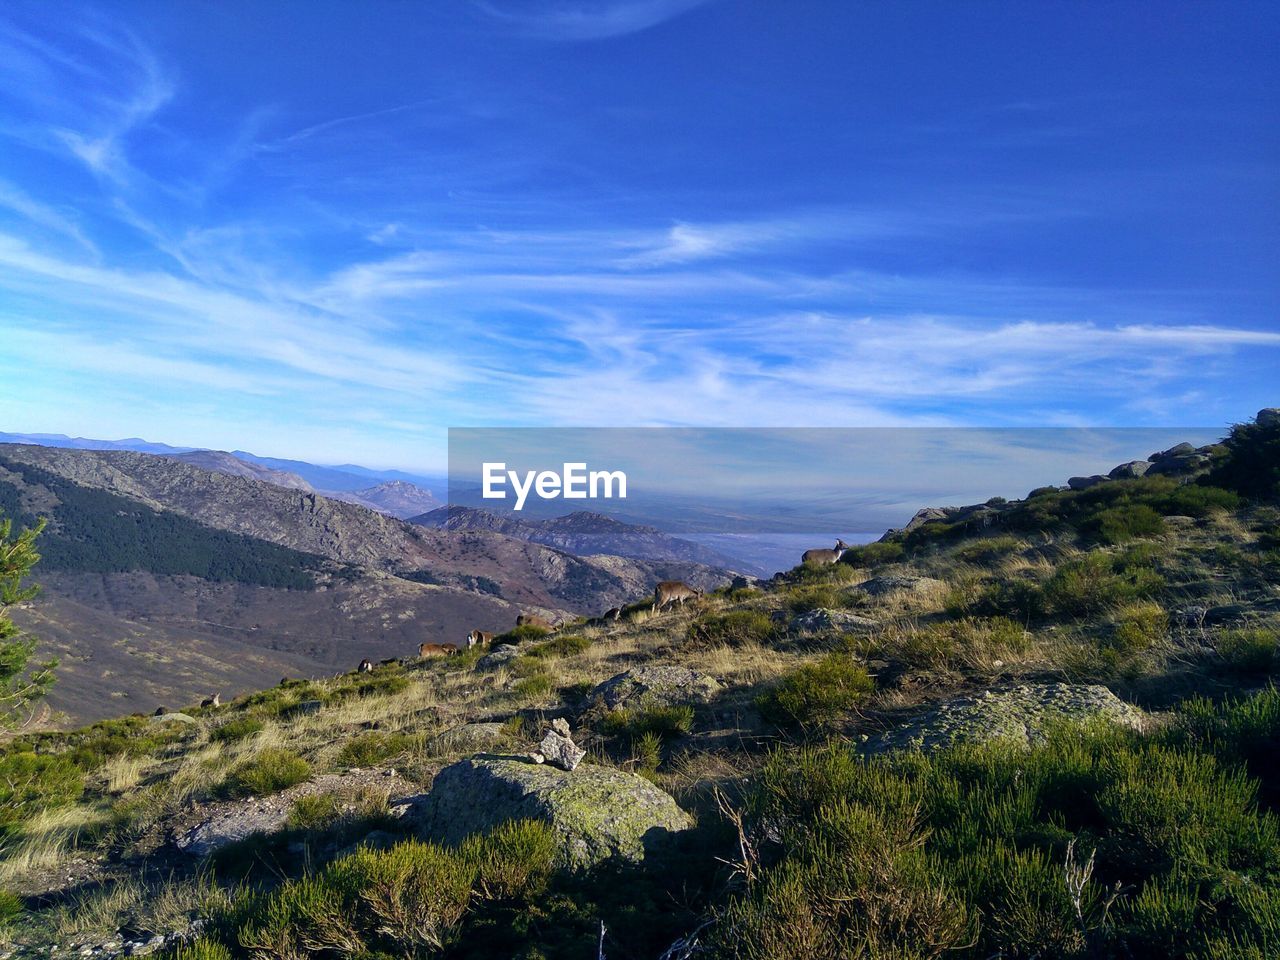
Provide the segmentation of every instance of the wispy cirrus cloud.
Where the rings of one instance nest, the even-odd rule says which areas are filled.
[[[494,0],[477,0],[476,6],[487,15],[509,26],[535,36],[564,41],[582,41],[603,39],[637,33],[667,21],[714,0],[600,0],[596,3],[579,0],[538,0],[534,3],[516,4]]]

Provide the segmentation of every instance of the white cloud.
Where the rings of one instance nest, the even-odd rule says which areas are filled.
[[[525,32],[549,39],[572,41],[597,40],[637,33],[667,21],[705,4],[709,0],[595,0],[589,3],[578,0],[542,0],[533,4],[521,4],[518,9],[509,2],[478,2],[476,6],[491,16]]]

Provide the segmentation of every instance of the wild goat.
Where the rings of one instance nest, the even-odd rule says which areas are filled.
[[[373,663],[367,658],[361,660],[357,672],[360,673],[371,673],[373,670]]]
[[[467,634],[467,649],[472,649],[478,646],[488,646],[492,641],[494,637],[494,633],[477,630],[473,630]]]
[[[551,623],[540,616],[534,615],[520,614],[516,620],[516,626],[532,626],[540,628],[544,630],[550,631],[554,628]]]
[[[837,539],[834,549],[812,549],[805,551],[802,555],[802,564],[819,565],[833,564],[839,561],[849,547],[843,540]]]
[[[451,656],[457,653],[459,649],[456,644],[448,643],[443,644],[435,643],[421,643],[418,648],[419,658],[423,659],[444,656]]]
[[[210,697],[202,701],[200,705],[203,708],[216,708],[221,706],[220,693],[215,693]]]
[[[654,601],[650,612],[656,612],[674,603],[678,603],[682,608],[685,600],[700,598],[703,591],[691,587],[682,581],[662,581],[657,584],[654,591]]]

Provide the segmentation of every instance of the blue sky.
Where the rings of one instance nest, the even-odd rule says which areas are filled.
[[[1228,423],[1280,402],[1280,122],[1280,6],[1242,3],[873,3],[694,0],[188,3],[6,4],[0,10],[0,429],[163,440],[323,461],[438,469],[449,425],[637,426],[1150,425]]]

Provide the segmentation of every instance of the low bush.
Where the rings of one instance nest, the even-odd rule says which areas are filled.
[[[895,541],[871,543],[850,548],[841,556],[840,563],[859,568],[875,567],[898,562],[904,558],[906,552],[903,544]]]
[[[535,821],[505,823],[486,836],[473,836],[454,850],[410,839],[385,850],[362,849],[338,859],[316,874],[284,882],[269,893],[248,893],[210,918],[204,939],[166,955],[174,960],[217,960],[245,956],[289,960],[314,956],[375,958],[435,956],[457,944],[471,915],[505,907],[523,913],[532,899],[542,895],[554,874],[557,845],[548,826]]]
[[[311,772],[309,764],[297,754],[290,750],[279,748],[267,748],[232,768],[222,786],[222,793],[229,797],[246,797],[276,793],[309,779]]]
[[[237,717],[212,730],[209,735],[211,741],[218,742],[233,742],[241,740],[261,731],[264,727],[264,721],[254,717]]]
[[[835,652],[826,655],[815,662],[803,665],[783,677],[769,690],[757,697],[756,706],[766,719],[784,726],[817,727],[830,725],[844,719],[868,698],[874,690],[874,683],[863,665],[847,653]]]
[[[790,588],[784,595],[784,599],[790,612],[794,614],[801,614],[822,608],[833,608],[841,605],[837,589],[832,584],[812,584]]]
[[[1083,523],[1082,528],[1101,542],[1109,544],[1121,544],[1137,538],[1158,536],[1164,532],[1165,527],[1163,517],[1147,504],[1127,504],[1099,511],[1091,516]]]
[[[955,620],[886,629],[863,644],[862,652],[898,661],[910,667],[943,669],[982,665],[997,659],[1006,659],[1024,654],[1030,649],[1030,637],[1021,625],[1004,617],[963,617]]]
[[[704,614],[693,621],[688,627],[687,636],[690,641],[699,645],[725,644],[731,646],[766,643],[775,636],[775,625],[767,613],[751,610],[739,610],[720,613]]]
[[[356,736],[346,741],[338,754],[338,763],[350,767],[368,767],[377,765],[409,749],[413,743],[412,738],[405,734],[376,731],[371,731]]]
[[[986,537],[967,542],[956,549],[953,554],[954,558],[964,563],[981,564],[990,564],[1014,553],[1024,546],[1018,538],[1007,536]]]
[[[1164,588],[1164,578],[1134,557],[1116,556],[1101,551],[1090,553],[1057,569],[1043,587],[1044,601],[1050,612],[1066,616],[1081,617],[1093,615],[1122,604],[1151,597]]]
[[[292,805],[286,824],[290,829],[306,831],[324,829],[342,818],[343,813],[339,799],[334,794],[313,794],[297,798]]]
[[[515,682],[512,689],[519,695],[533,699],[547,697],[555,688],[555,678],[548,673],[540,671],[528,674]]]
[[[21,749],[0,756],[0,835],[10,830],[38,811],[68,805],[80,799],[85,789],[84,775],[79,767],[65,756],[38,754]]]
[[[863,759],[842,742],[815,749],[778,750],[759,774],[746,804],[749,880],[718,913],[708,937],[708,956],[779,960],[804,956],[873,956],[922,958],[1055,957],[1079,956],[1152,958],[1267,957],[1278,946],[1275,907],[1280,901],[1280,821],[1257,805],[1257,784],[1207,747],[1227,758],[1247,753],[1272,769],[1262,753],[1280,728],[1280,695],[1274,691],[1221,707],[1199,701],[1167,734],[1144,737],[1116,728],[1058,728],[1031,749],[995,744]]]
[[[506,644],[517,645],[522,643],[542,640],[549,635],[549,631],[541,627],[530,624],[525,624],[514,628],[494,638],[493,645]]]
[[[1214,644],[1216,650],[1230,668],[1242,673],[1269,673],[1277,663],[1278,634],[1273,630],[1255,627],[1224,630],[1215,637]]]
[[[1124,605],[1116,612],[1107,642],[1113,648],[1125,653],[1131,653],[1147,649],[1165,638],[1169,628],[1169,619],[1161,605],[1148,601],[1140,601]]]
[[[651,733],[663,740],[672,739],[688,734],[692,728],[694,711],[690,705],[659,705],[653,704],[633,709],[619,708],[609,711],[604,717],[601,724],[602,731],[611,735],[625,735],[635,739]]]
[[[25,910],[24,902],[22,898],[7,890],[0,890],[0,933],[6,931],[10,926]]]

